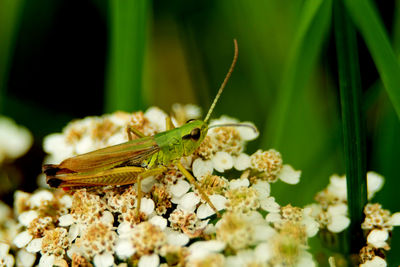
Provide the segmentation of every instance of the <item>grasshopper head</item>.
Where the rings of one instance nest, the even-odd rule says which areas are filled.
[[[184,156],[187,156],[192,154],[200,145],[204,139],[207,134],[208,130],[208,124],[205,122],[201,120],[189,120],[185,125],[181,126],[182,132],[182,139],[184,150]]]

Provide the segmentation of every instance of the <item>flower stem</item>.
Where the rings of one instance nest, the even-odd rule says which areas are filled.
[[[361,109],[361,87],[358,58],[356,34],[354,26],[347,13],[342,0],[334,1],[334,23],[337,55],[342,117],[347,186],[348,205],[351,222],[349,232],[350,254],[358,254],[364,242],[363,231],[362,233],[361,224],[363,220],[363,209],[367,201],[366,166],[365,141],[364,121]]]

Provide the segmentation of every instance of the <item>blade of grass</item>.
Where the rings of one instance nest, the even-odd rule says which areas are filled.
[[[386,32],[380,19],[376,9],[373,5],[370,0],[345,0],[344,3],[355,24],[361,33],[366,43],[375,63],[385,88],[394,107],[399,118],[400,118],[400,65],[395,55]]]
[[[310,77],[325,36],[330,26],[332,1],[330,0],[325,1],[319,0],[308,0],[303,7],[298,29],[291,53],[288,60],[286,70],[282,78],[282,82],[280,86],[274,111],[270,119],[265,128],[265,132],[271,133],[268,139],[264,138],[263,143],[263,147],[274,147],[278,149],[282,140],[282,134],[286,126],[289,109],[293,102],[295,96],[294,91],[300,91],[304,88]]]
[[[5,0],[0,2],[0,67],[0,113],[4,113],[4,108],[5,88],[7,81],[8,72],[9,66],[9,61],[12,56],[13,52],[14,40],[18,27],[19,20],[19,16],[23,6],[24,0]]]
[[[361,83],[359,69],[357,45],[356,34],[355,29],[345,9],[342,0],[337,0],[334,5],[334,23],[337,55],[342,117],[345,159],[347,183],[347,191],[349,212],[351,223],[350,222],[349,235],[350,253],[357,255],[365,242],[361,225],[364,219],[363,213],[363,209],[367,201],[366,165],[364,120],[361,110]]]
[[[149,8],[150,6],[150,1],[117,1],[109,0],[110,10],[110,17],[109,21],[110,25],[110,42],[109,61],[107,83],[105,102],[105,108],[108,113],[118,109],[125,110],[138,110],[144,108],[142,89],[142,84],[143,68]]]

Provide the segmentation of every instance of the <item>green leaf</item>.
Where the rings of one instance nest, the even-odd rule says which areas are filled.
[[[351,222],[349,230],[349,246],[351,254],[358,254],[365,242],[363,235],[363,231],[360,227],[364,219],[363,210],[367,200],[366,164],[365,141],[365,122],[361,107],[361,82],[358,59],[356,32],[354,26],[347,13],[341,0],[336,0],[334,6],[335,37],[338,63],[338,67],[342,116],[342,122],[344,145],[347,185],[347,190],[349,213]]]
[[[275,147],[279,149],[282,139],[282,133],[286,130],[290,107],[295,99],[295,92],[303,90],[307,83],[315,66],[322,44],[330,25],[332,2],[331,0],[309,0],[305,2],[300,19],[296,37],[286,66],[286,70],[282,78],[282,82],[277,95],[277,99],[275,107],[269,121],[265,128],[265,132],[269,132],[269,138],[263,140],[263,147]]]
[[[373,5],[370,0],[345,0],[344,2],[348,11],[352,16],[354,22],[361,33],[368,47],[379,73],[385,88],[393,105],[398,117],[400,118],[400,65],[395,55],[386,32],[380,19],[376,9]]]
[[[117,110],[138,110],[144,107],[142,89],[142,85],[143,67],[145,50],[147,26],[149,18],[149,14],[150,1],[109,1],[110,7],[109,21],[110,37],[110,41],[109,61],[105,105],[106,112],[111,112]]]

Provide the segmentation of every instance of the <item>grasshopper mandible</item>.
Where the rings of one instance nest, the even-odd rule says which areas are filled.
[[[137,208],[138,215],[140,210],[140,202],[142,197],[141,186],[141,181],[147,177],[160,174],[166,171],[169,165],[174,164],[196,188],[202,197],[219,216],[218,211],[210,200],[208,196],[197,182],[190,172],[184,168],[180,162],[180,158],[191,155],[200,145],[207,134],[209,127],[208,122],[212,112],[225,86],[231,75],[237,60],[238,54],[238,48],[237,41],[234,40],[235,51],[233,60],[224,80],[220,87],[216,96],[204,120],[191,120],[179,128],[175,128],[169,117],[166,119],[167,130],[156,134],[152,136],[146,136],[136,129],[129,127],[127,128],[128,136],[130,141],[90,152],[66,159],[57,165],[49,164],[43,166],[43,171],[46,175],[46,181],[52,187],[56,187],[67,188],[85,186],[123,185],[135,183],[138,184]],[[133,139],[133,134],[137,135],[139,139]],[[233,126],[229,124],[217,126]]]

